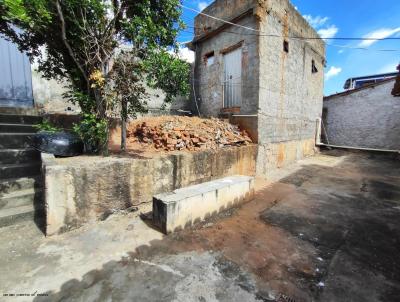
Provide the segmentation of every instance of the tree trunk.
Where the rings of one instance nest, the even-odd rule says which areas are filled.
[[[106,109],[104,105],[104,102],[101,91],[98,89],[94,89],[94,95],[96,103],[96,108],[98,117],[102,119],[106,118]]]
[[[122,105],[121,112],[121,150],[124,151],[126,150],[126,146],[127,130],[127,103],[123,101],[121,105]]]

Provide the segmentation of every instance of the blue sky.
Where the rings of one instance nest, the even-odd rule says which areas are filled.
[[[379,1],[373,0],[354,1],[342,0],[291,0],[302,15],[306,16],[310,23],[322,34],[328,37],[400,37],[400,0],[383,0]],[[396,72],[395,68],[400,62],[400,40],[389,40],[376,42],[330,40],[326,42],[337,46],[327,46],[327,66],[325,72],[325,95],[342,91],[344,83],[347,78],[386,72]],[[196,9],[203,8],[213,1],[201,0],[184,0],[183,5]],[[193,26],[194,13],[184,8],[183,13],[183,19],[189,26]],[[188,28],[179,37],[180,42],[192,40],[192,28]],[[386,52],[377,50],[396,49],[396,52]],[[364,50],[352,49],[351,47],[358,47],[367,48]]]

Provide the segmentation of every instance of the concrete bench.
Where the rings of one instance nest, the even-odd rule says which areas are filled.
[[[252,199],[254,195],[254,178],[246,176],[234,176],[213,181],[176,190],[170,193],[160,194],[153,197],[153,221],[163,232],[167,234],[186,227],[201,221],[233,206]]]

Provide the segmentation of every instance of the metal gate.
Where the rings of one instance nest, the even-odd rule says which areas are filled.
[[[32,81],[31,68],[30,62],[27,56],[19,51],[16,45],[0,37],[0,107],[33,107]]]
[[[224,80],[223,84],[224,100],[224,108],[240,107],[242,102],[242,47],[235,50],[224,55]]]

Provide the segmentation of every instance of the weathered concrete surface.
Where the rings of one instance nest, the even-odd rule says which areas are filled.
[[[259,144],[257,167],[257,175],[269,177],[272,171],[315,153],[314,144],[310,145],[315,140],[316,128],[316,121],[322,114],[325,55],[325,42],[319,38],[318,34],[288,0],[231,0],[228,5],[226,0],[217,0],[205,9],[204,13],[264,32],[261,36],[249,35],[249,29],[227,25],[203,15],[198,15],[195,20],[196,36],[194,43],[196,52],[195,81],[197,95],[200,99],[202,115],[215,116],[220,115],[223,103],[224,59],[225,50],[241,43],[242,55],[242,82],[234,84],[242,87],[242,103],[238,113],[242,115],[252,115],[257,117],[242,119],[242,126],[252,134],[252,138]],[[214,51],[215,63],[209,66],[205,57]],[[312,37],[316,39],[294,40],[288,37]],[[289,51],[285,51],[283,46],[285,41],[289,44]]]
[[[361,89],[352,93],[347,92],[331,96],[324,99],[324,113],[323,120],[326,131],[322,132],[325,136],[324,143],[340,146],[345,146],[377,149],[396,150],[400,150],[400,104],[399,99],[391,95],[395,79],[390,81]]]
[[[175,190],[172,192],[156,195],[153,199],[153,223],[160,227],[163,232],[167,234],[194,224],[194,223],[202,221],[218,213],[250,200],[254,197],[254,178],[247,176],[233,176]]]
[[[179,301],[183,302],[198,301],[257,301],[254,276],[227,259],[219,252],[196,250],[167,253],[151,246],[162,241],[164,236],[159,232],[148,226],[135,215],[114,215],[107,220],[52,238],[43,238],[40,232],[31,223],[0,229],[0,237],[2,241],[0,248],[2,274],[0,274],[0,292],[2,301],[126,301]],[[25,294],[30,296],[5,297],[6,294],[10,295]]]
[[[258,174],[269,177],[273,170],[289,164],[315,153],[314,144],[316,129],[316,119],[321,117],[322,112],[325,54],[325,45],[323,40],[296,40],[286,39],[289,44],[289,53],[283,50],[283,40],[275,37],[261,37],[260,42],[260,68],[259,113],[258,124],[259,132]],[[261,21],[260,30],[267,34],[284,36],[309,37],[319,37],[316,32],[290,3],[290,1],[276,0],[272,1],[264,1],[266,5],[265,9],[268,13]],[[312,72],[312,64],[313,60],[318,72]]]
[[[29,223],[0,229],[0,268],[0,293],[47,293],[46,297],[1,298],[6,301],[227,301],[277,301],[280,292],[300,302],[336,302],[343,301],[364,302],[397,301],[400,294],[400,262],[398,258],[400,251],[400,161],[377,155],[349,153],[328,153],[304,160],[298,164],[280,170],[274,176],[279,182],[272,184],[259,183],[255,199],[238,209],[226,212],[202,225],[166,237],[133,215],[113,215],[104,221],[89,225],[62,235],[46,238]]]
[[[45,199],[47,211],[47,234],[51,235],[72,229],[92,220],[100,220],[116,211],[126,209],[139,204],[152,201],[152,197],[157,194],[168,192],[184,187],[232,175],[246,175],[251,176],[255,174],[255,167],[257,146],[234,147],[215,151],[204,151],[192,153],[184,152],[149,158],[141,158],[95,157],[85,156],[66,159],[58,159],[50,161],[43,160],[43,167],[45,182]]]

